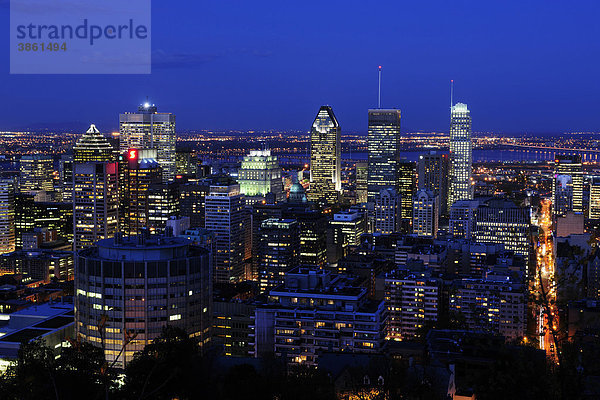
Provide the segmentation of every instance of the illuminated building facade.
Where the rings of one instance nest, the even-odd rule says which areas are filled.
[[[215,185],[210,187],[210,191],[205,200],[205,228],[215,233],[215,254],[213,267],[214,271],[213,278],[216,283],[235,283],[243,280],[244,272],[245,248],[246,243],[244,222],[245,220],[244,197],[240,192],[239,184],[229,185]]]
[[[432,191],[435,195],[439,196],[439,212],[444,215],[448,215],[448,180],[449,158],[448,154],[439,153],[435,151],[430,152],[419,156],[418,165],[418,188]]]
[[[194,228],[205,227],[205,199],[210,190],[210,185],[201,183],[187,183],[179,186],[180,206],[180,213],[182,216],[186,216],[190,218],[190,226]]]
[[[591,177],[590,183],[589,194],[590,198],[589,201],[589,205],[588,218],[595,220],[600,220],[600,177]]]
[[[53,181],[53,174],[54,168],[52,156],[42,155],[37,154],[35,155],[22,155],[20,162],[20,176],[19,191],[24,193],[31,192],[45,191],[49,192],[54,190]]]
[[[398,174],[397,178],[398,180],[397,191],[400,196],[401,206],[401,217],[404,222],[404,225],[410,225],[412,217],[412,212],[413,206],[412,202],[413,196],[416,190],[416,164],[413,162],[402,160],[397,165]]]
[[[198,169],[198,160],[196,152],[191,150],[176,150],[176,174],[181,175],[196,176]]]
[[[151,186],[162,182],[162,169],[156,159],[157,151],[153,149],[131,149],[123,154],[120,165],[121,167],[119,183],[120,188],[119,193],[120,197],[119,216],[119,231],[126,235],[135,235],[139,233],[141,229],[149,227],[149,195]]]
[[[413,201],[413,233],[419,236],[432,237],[437,237],[439,215],[439,196],[435,195],[433,191],[422,189],[415,194]]]
[[[123,153],[131,149],[154,149],[157,151],[156,160],[160,165],[163,171],[162,179],[165,183],[175,178],[176,170],[176,148],[175,115],[171,113],[158,113],[156,106],[147,103],[139,106],[137,113],[128,113],[120,114],[119,118],[120,128],[120,152]]]
[[[374,212],[375,216],[374,231],[375,233],[388,234],[400,231],[401,223],[401,199],[397,192],[393,189],[383,189],[375,196],[374,203]]]
[[[581,155],[557,155],[554,166],[553,187],[553,208],[555,217],[563,216],[568,212],[583,213],[583,169]]]
[[[175,183],[171,182],[169,183],[161,183],[150,185],[148,195],[148,227],[152,233],[162,232],[165,228],[169,219],[178,215],[180,207],[178,187]]]
[[[87,163],[74,163],[73,215],[73,226],[74,250],[80,250],[92,246],[96,241],[113,236],[117,230],[118,218],[118,163],[91,162]]]
[[[380,351],[385,341],[387,317],[387,310],[384,301],[376,301],[368,299],[367,288],[353,286],[342,276],[333,276],[329,271],[298,268],[285,274],[285,284],[269,292],[269,304],[267,309],[256,308],[256,328],[259,333],[262,329],[261,324],[268,318],[262,318],[263,313],[272,315],[272,349],[278,357],[285,356],[288,362],[301,364],[316,365],[320,351],[375,353]],[[262,338],[257,335],[257,350]]]
[[[261,293],[265,293],[274,288],[284,283],[284,277],[287,272],[298,266],[299,257],[299,229],[297,221],[289,219],[282,219],[270,218],[263,221],[259,229],[258,246],[258,274],[259,288]]]
[[[428,323],[435,323],[438,319],[440,300],[440,282],[435,279],[417,276],[398,271],[385,276],[385,299],[388,309],[388,324],[387,335],[388,339],[401,340],[414,339],[422,328]]]
[[[471,115],[466,104],[458,103],[451,108],[450,145],[450,157],[449,180],[448,208],[450,208],[454,202],[461,200],[468,200],[473,198],[473,190],[471,182],[472,170],[472,124]]]
[[[382,189],[393,189],[398,190],[398,164],[400,161],[401,147],[400,140],[400,129],[401,113],[399,109],[369,109],[368,114],[368,199],[371,203]]]
[[[277,202],[284,201],[282,174],[277,157],[271,154],[271,150],[267,149],[265,150],[254,150],[250,151],[249,155],[245,156],[238,171],[238,179],[241,193],[245,195],[248,205],[257,201],[262,201],[267,193],[273,193]]]
[[[356,182],[356,203],[366,203],[368,200],[368,162],[358,162],[355,164]]]
[[[76,255],[75,294],[75,311],[76,331],[79,338],[96,346],[103,344],[107,362],[123,368],[133,359],[135,353],[161,335],[163,328],[168,325],[184,329],[190,337],[202,346],[208,344],[212,313],[212,289],[208,250],[192,245],[187,239],[155,235],[131,237],[118,237],[99,241],[96,246],[83,250]],[[104,319],[104,324],[101,329],[98,323]],[[124,345],[124,352],[119,356]]]
[[[312,125],[310,136],[310,151],[311,155],[310,172],[310,189],[308,193],[308,199],[312,201],[322,201],[329,204],[333,204],[337,202],[341,189],[341,128],[330,106],[322,106],[319,111]]]
[[[99,131],[93,123],[88,130],[77,141],[73,148],[73,161],[81,163],[84,162],[108,162],[115,161],[113,155],[114,150],[112,146],[104,136]]]
[[[0,253],[7,253],[15,251],[15,184],[13,179],[0,179]]]
[[[331,252],[335,253],[339,252],[335,258],[335,263],[340,258],[346,256],[350,251],[350,247],[359,246],[361,242],[361,236],[366,233],[366,225],[365,214],[356,210],[351,210],[334,214],[333,219],[328,222],[332,232],[332,241],[336,249],[328,249],[328,253]]]

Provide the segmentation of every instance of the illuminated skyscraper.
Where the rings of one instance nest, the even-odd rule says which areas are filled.
[[[374,203],[375,219],[374,230],[376,233],[389,234],[400,231],[401,223],[401,201],[400,197],[394,189],[382,189],[375,197]]]
[[[363,203],[367,202],[368,198],[368,162],[358,162],[355,164],[356,180],[356,203]]]
[[[0,254],[12,252],[15,250],[15,184],[13,179],[0,179]]]
[[[413,196],[416,191],[416,163],[406,160],[402,160],[397,163],[397,176],[398,182],[396,190],[400,196],[401,206],[401,217],[403,221],[403,227],[406,233],[411,223],[413,204],[412,205]]]
[[[119,231],[125,235],[130,236],[138,234],[142,228],[149,228],[149,199],[150,187],[155,184],[162,182],[162,170],[156,159],[157,150],[151,149],[147,149],[141,150],[135,149],[131,149],[123,155],[120,165],[121,167],[119,182],[119,195],[120,199],[119,214]]]
[[[172,217],[179,215],[180,209],[180,200],[178,188],[176,183],[172,182],[170,183],[161,183],[150,185],[148,196],[148,227],[151,233],[161,233],[167,225],[167,221]]]
[[[450,161],[449,184],[448,209],[455,201],[473,199],[473,189],[471,184],[472,166],[472,143],[471,139],[472,129],[472,125],[471,116],[466,104],[458,103],[451,108],[450,145]]]
[[[554,211],[554,216],[563,216],[568,212],[583,213],[583,171],[581,155],[557,155],[555,160],[554,169],[553,185]]]
[[[368,196],[369,201],[373,202],[376,195],[383,189],[391,189],[398,190],[398,165],[400,161],[400,129],[401,113],[399,109],[369,109],[368,114]],[[411,202],[412,198],[408,200]]]
[[[588,218],[594,220],[600,220],[600,177],[595,176],[591,178],[590,184],[589,195],[590,196],[589,203],[589,209]]]
[[[77,141],[73,149],[73,162],[108,162],[113,161],[113,147],[109,142],[99,131],[93,123],[88,130]]]
[[[214,273],[214,281],[218,283],[235,283],[241,281],[244,275],[245,233],[244,221],[245,217],[244,202],[244,197],[241,193],[237,184],[230,185],[215,185],[210,187],[210,191],[205,200],[205,228],[215,233],[215,253],[213,269]]]
[[[73,197],[74,208],[73,217],[74,250],[80,250],[92,246],[96,241],[114,236],[117,230],[118,218],[118,186],[117,182],[118,172],[118,164],[103,162],[74,163],[73,180],[74,184]]]
[[[264,293],[284,283],[285,273],[298,266],[300,241],[299,236],[299,230],[297,221],[289,219],[285,219],[269,218],[262,222],[258,232],[258,277],[260,288],[260,292]]]
[[[52,177],[54,169],[52,156],[42,155],[37,154],[35,155],[24,155],[20,161],[20,183],[19,188],[22,193],[32,192],[47,191],[49,192],[54,190]]]
[[[130,149],[157,149],[157,154],[156,159],[163,170],[163,181],[166,182],[174,178],[176,170],[176,148],[175,115],[171,113],[158,113],[156,105],[145,104],[140,105],[136,113],[130,113],[120,114],[119,118],[120,128],[120,150],[122,154]]]
[[[435,151],[430,152],[419,156],[418,165],[418,189],[424,189],[432,191],[435,195],[439,196],[439,210],[440,214],[448,214],[448,178],[449,158],[447,154],[443,154]]]
[[[283,201],[284,197],[282,175],[277,156],[272,155],[270,149],[264,150],[254,150],[250,151],[249,155],[245,156],[238,171],[238,181],[240,184],[240,192],[246,196],[246,202],[250,204],[256,201],[262,201],[267,193],[273,193],[277,202]]]
[[[331,205],[336,202],[341,191],[341,129],[331,107],[322,105],[312,125],[310,138],[311,146],[310,181],[310,190],[308,194],[309,201],[323,201]]]
[[[419,236],[436,237],[438,229],[438,225],[439,213],[438,209],[439,205],[439,197],[429,190],[420,189],[414,197],[413,202],[413,233]]]

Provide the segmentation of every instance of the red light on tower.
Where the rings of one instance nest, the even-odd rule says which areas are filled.
[[[129,154],[128,156],[130,160],[135,160],[137,157],[137,150],[135,149],[130,149],[128,153]]]

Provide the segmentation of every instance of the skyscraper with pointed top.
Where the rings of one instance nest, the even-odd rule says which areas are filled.
[[[310,173],[310,190],[307,194],[310,201],[320,201],[330,204],[334,204],[338,200],[341,189],[341,128],[330,106],[322,106],[319,111],[312,125],[310,137],[310,150],[311,154]]]
[[[94,124],[91,124],[89,129],[79,138],[73,148],[73,162],[96,162],[113,161],[113,147],[109,142],[100,132]]]
[[[457,200],[468,200],[473,198],[473,190],[471,182],[472,170],[472,143],[471,139],[472,131],[472,124],[470,111],[466,104],[458,103],[451,107],[450,146],[449,190],[448,201],[448,210]]]

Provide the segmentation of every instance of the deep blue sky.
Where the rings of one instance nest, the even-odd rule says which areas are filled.
[[[449,80],[455,79],[455,100],[465,101],[471,107],[475,131],[524,132],[600,131],[600,4],[597,0],[557,1],[459,1],[285,1],[162,1],[154,1],[152,27],[154,62],[151,76],[8,75],[8,28],[0,40],[0,129],[44,124],[69,127],[95,122],[103,132],[118,127],[118,112],[131,111],[148,96],[163,111],[176,112],[179,129],[308,129],[321,103],[332,105],[344,131],[366,131],[366,109],[377,104],[377,65],[383,65],[382,105],[402,108],[403,126],[410,130],[447,130],[449,117]],[[0,25],[8,27],[8,0],[0,0]]]

